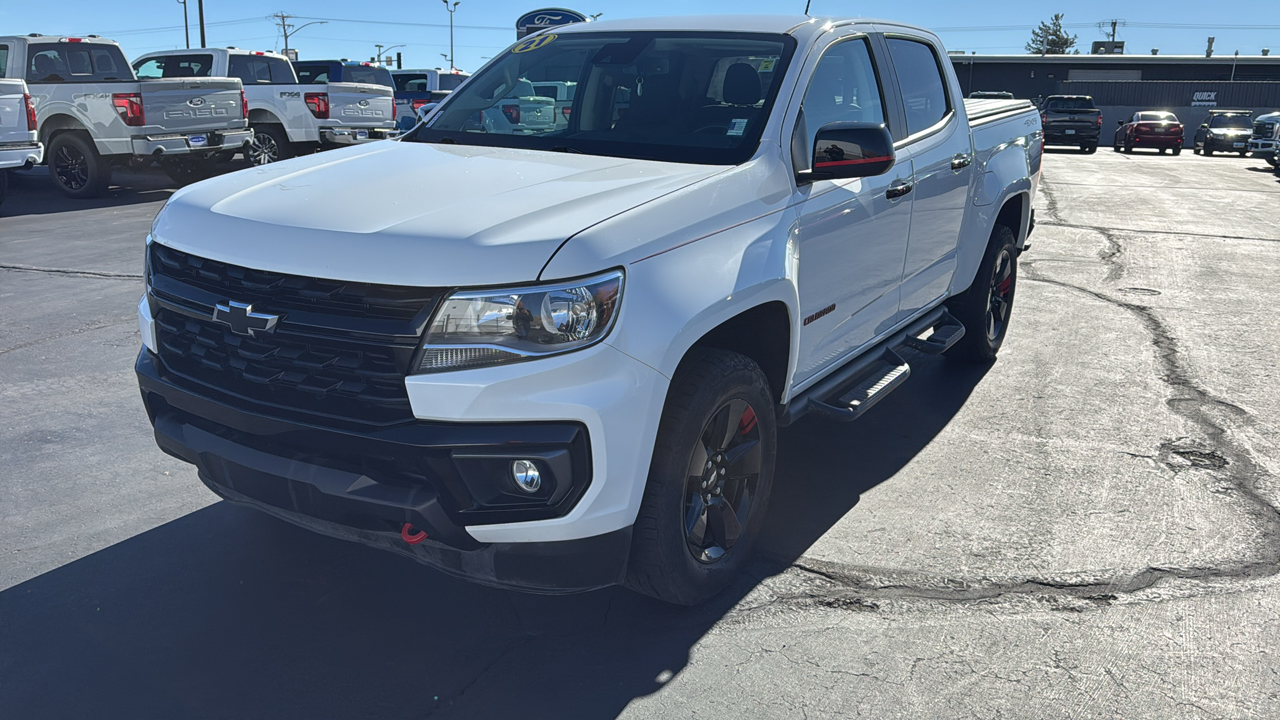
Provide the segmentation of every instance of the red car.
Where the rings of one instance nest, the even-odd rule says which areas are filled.
[[[1114,137],[1113,147],[1116,152],[1123,151],[1130,154],[1135,148],[1147,148],[1158,149],[1162,153],[1170,149],[1175,156],[1181,153],[1184,139],[1184,127],[1173,113],[1165,111],[1143,111],[1135,113],[1128,121],[1119,121],[1119,126]]]

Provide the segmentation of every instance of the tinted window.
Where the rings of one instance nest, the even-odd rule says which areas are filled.
[[[9,51],[8,46],[4,45],[0,45],[0,78],[4,78],[6,70]]]
[[[921,132],[941,121],[951,109],[949,103],[942,72],[932,46],[916,41],[890,37],[888,44],[901,91],[909,136]]]
[[[804,143],[792,151],[807,160],[811,153],[818,130],[824,125],[835,122],[865,122],[881,124],[886,122],[881,92],[866,40],[860,39],[840,43],[828,49],[816,67],[802,103],[803,127],[797,127],[797,132],[804,132]]]
[[[312,64],[306,65],[298,64],[294,64],[294,69],[296,72],[299,84],[324,84],[330,82],[330,67],[326,64]]]
[[[1251,117],[1244,115],[1216,115],[1211,118],[1209,125],[1212,128],[1251,128],[1252,124]]]
[[[429,90],[430,78],[428,74],[411,74],[397,73],[393,75],[393,80],[395,84],[395,90],[403,92],[425,92]]]
[[[28,47],[29,62],[26,81],[34,83],[65,82],[95,82],[133,79],[132,74],[118,46],[93,43],[59,43],[55,44],[33,44]]]
[[[463,74],[446,74],[442,73],[439,78],[439,89],[444,90],[455,90],[465,80],[470,76]]]
[[[1176,117],[1172,113],[1162,112],[1142,112],[1136,114],[1135,121],[1176,121]]]
[[[285,58],[267,57],[265,60],[270,70],[271,81],[276,84],[295,84],[297,81],[291,65]]]
[[[1047,101],[1046,110],[1070,111],[1079,110],[1091,110],[1095,109],[1093,100],[1090,98],[1052,98]]]
[[[344,67],[343,80],[347,82],[370,84],[394,87],[391,74],[386,68],[369,65],[348,65]]]
[[[796,42],[788,35],[685,31],[681,32],[587,32],[532,36],[505,52],[449,96],[428,127],[420,128],[412,140],[537,149],[690,163],[739,164],[754,155]],[[556,115],[554,102],[535,95],[532,77],[541,85],[573,86],[570,97],[574,110],[568,118]]]
[[[210,77],[212,68],[212,55],[175,55],[153,58],[137,65],[135,69],[137,77],[143,79],[197,77]]]

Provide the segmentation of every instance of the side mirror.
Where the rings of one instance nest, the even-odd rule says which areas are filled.
[[[836,122],[823,125],[816,134],[813,151],[811,169],[797,173],[797,182],[802,185],[819,180],[830,180],[877,176],[885,173],[896,163],[896,157],[892,137],[884,124],[847,122]]]
[[[417,117],[419,122],[423,121],[435,108],[439,106],[439,103],[429,103],[420,107],[417,112]]]
[[[1116,122],[1118,126],[1122,126],[1126,124],[1124,120],[1120,120]]]

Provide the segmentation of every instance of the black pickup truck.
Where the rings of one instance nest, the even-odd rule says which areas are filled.
[[[1045,98],[1041,106],[1042,123],[1044,130],[1044,141],[1046,145],[1070,145],[1079,147],[1084,153],[1093,153],[1097,150],[1102,122],[1102,113],[1095,105],[1093,98],[1079,95],[1056,95]]]

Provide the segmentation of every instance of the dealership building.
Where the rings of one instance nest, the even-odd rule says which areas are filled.
[[[975,91],[1008,91],[1021,98],[1038,98],[1060,94],[1092,96],[1104,115],[1103,145],[1108,145],[1117,120],[1126,119],[1139,110],[1166,110],[1174,112],[1187,128],[1186,144],[1189,148],[1194,133],[1212,108],[1249,109],[1255,116],[1280,110],[1280,56],[1180,56],[1104,54],[1074,55],[966,55],[954,52],[950,57],[965,95]]]

